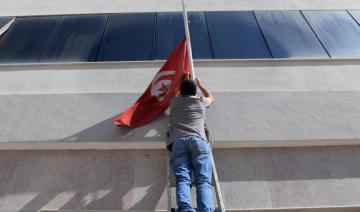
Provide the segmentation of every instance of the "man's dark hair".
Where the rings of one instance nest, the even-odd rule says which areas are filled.
[[[196,95],[197,91],[197,85],[195,81],[190,79],[186,79],[182,81],[180,88],[180,94],[183,96],[187,96]]]

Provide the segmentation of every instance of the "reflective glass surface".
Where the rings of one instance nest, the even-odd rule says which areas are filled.
[[[171,52],[184,35],[185,35],[182,14],[174,12],[164,13],[157,13],[157,21],[156,38],[156,42],[155,59],[164,59],[168,58]]]
[[[258,21],[260,27],[265,37],[273,57],[276,58],[328,58],[329,56],[302,15],[299,11],[254,11],[255,15]]]
[[[0,38],[0,63],[27,63],[50,62],[85,61],[131,61],[167,59],[175,47],[185,34],[182,13],[178,12],[162,12],[158,13],[129,13],[115,14],[18,17],[7,31]],[[190,32],[194,59],[213,59],[280,58],[326,58],[330,56],[334,58],[360,58],[360,10],[342,11],[224,11],[188,12]],[[0,17],[0,28],[8,23],[13,17]]]
[[[0,46],[0,63],[17,63],[34,62],[38,62],[45,49],[48,44],[52,34],[54,28],[58,22],[60,18],[59,16],[51,16],[47,17],[28,17],[16,18],[16,19],[10,28],[3,37]]]
[[[12,17],[0,17],[0,29],[4,26],[11,20],[14,18]]]
[[[354,19],[345,11],[303,11],[304,16],[308,21],[329,53],[331,57],[360,57],[360,28]]]
[[[213,58],[212,54],[211,45],[208,32],[206,20],[204,12],[188,12],[189,25],[189,29],[190,33],[193,57],[196,59],[211,59]]]
[[[154,48],[154,39],[155,21],[156,13],[133,13],[131,14],[110,14],[106,28],[97,60],[100,61],[125,61],[148,60],[153,60]]]
[[[258,25],[252,12],[248,11],[235,11],[233,12],[206,12],[206,16],[213,50],[214,58],[218,59],[245,58],[267,58],[271,57],[270,53]]]
[[[164,13],[158,13],[157,16],[156,42],[155,55],[155,59],[167,59],[172,51],[180,41],[183,36],[185,36],[184,25],[182,13],[174,12],[168,12]],[[192,46],[192,52],[194,58],[212,58],[211,48],[207,29],[205,16],[203,12],[188,12],[189,24],[189,29],[191,38]]]
[[[350,10],[348,11],[352,17],[356,20],[359,25],[360,25],[360,10]]]
[[[41,59],[41,62],[71,61],[95,61],[96,59],[99,48],[104,30],[106,21],[108,15],[78,15],[74,16],[63,16],[58,24],[54,30],[52,38],[47,47],[46,50]]]

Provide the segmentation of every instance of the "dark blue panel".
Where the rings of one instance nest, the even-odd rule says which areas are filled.
[[[83,15],[79,16],[63,16],[55,29],[51,40],[44,54],[41,59],[41,62],[73,61],[95,61],[96,59],[99,48],[104,30],[106,21],[108,15]]]
[[[4,26],[11,20],[14,18],[12,17],[0,17],[0,29]]]
[[[154,48],[155,13],[134,13],[132,14],[110,14],[99,53],[97,61],[125,61],[148,60],[153,60]]]
[[[0,63],[13,63],[34,62],[38,62],[46,47],[50,39],[53,30],[57,23],[60,18],[59,16],[53,16],[51,17],[35,17],[17,18],[12,25],[9,30],[5,35],[0,45]]]
[[[206,12],[207,21],[215,59],[216,58],[267,58],[271,57],[270,53],[252,12],[246,11],[239,11],[235,12]]]
[[[345,11],[303,11],[304,15],[327,50],[330,54],[331,57],[360,57],[360,28],[353,18]]]
[[[329,56],[304,18],[299,11],[256,11],[255,15],[258,21],[260,27],[265,37],[273,57],[278,58],[328,58]]]
[[[158,13],[157,16],[156,42],[155,59],[164,59],[168,58],[170,54],[177,44],[181,39],[184,35],[184,24],[183,19],[181,13],[169,12],[171,13]]]
[[[157,19],[156,44],[155,59],[166,59],[184,35],[185,35],[183,18],[181,13],[173,12],[167,13],[157,13]],[[193,58],[212,58],[211,48],[206,24],[205,16],[203,12],[188,12],[189,23],[189,27],[192,45]]]
[[[211,43],[209,37],[209,35],[206,22],[205,13],[203,12],[188,12],[189,25],[189,29],[190,33],[193,57],[196,59],[211,59],[214,57],[212,56]]]

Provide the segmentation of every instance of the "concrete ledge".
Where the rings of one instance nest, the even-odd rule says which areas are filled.
[[[342,207],[318,207],[310,208],[312,207],[296,208],[285,208],[265,209],[241,209],[237,210],[233,209],[231,210],[227,210],[225,211],[240,212],[284,212],[357,212],[360,210],[360,206],[346,206]]]
[[[52,141],[46,142],[39,142],[36,141],[32,142],[0,142],[0,150],[114,150],[149,149],[165,149],[166,147],[165,142],[158,141],[146,142],[142,141],[134,142],[62,142],[57,141],[51,142]]]
[[[360,211],[360,206],[353,206],[333,207],[329,207],[323,206],[325,207],[314,207],[294,208],[283,208],[263,209],[233,209],[227,210],[225,211],[232,212],[275,212],[279,211],[280,212],[356,212]],[[39,212],[123,212],[125,211],[119,210],[42,210]],[[157,212],[163,212],[168,210],[154,210]],[[131,212],[145,212],[143,211],[136,211],[131,210]]]
[[[165,141],[153,141],[149,142],[143,141],[117,142],[66,142],[58,141],[40,142],[35,141],[31,142],[0,142],[0,150],[146,150],[144,149],[153,150],[157,150],[166,149]],[[349,146],[360,145],[360,139],[338,140],[303,140],[281,141],[218,141],[212,142],[212,149],[217,149],[249,148],[293,147],[310,147],[333,146]]]
[[[79,0],[75,1],[65,0],[54,0],[50,1],[44,0],[14,0],[10,1],[6,0],[1,0],[0,14],[4,16],[44,15],[65,14],[78,14],[101,13],[134,12],[172,11],[181,11],[181,2],[178,0],[155,0],[151,1],[141,0],[122,1],[100,0]],[[194,1],[187,1],[188,6],[188,10],[195,10],[199,11],[208,10],[301,10],[329,10],[352,9],[360,9],[360,3],[356,0],[300,0],[265,0],[224,0],[220,1],[212,0],[198,0]]]

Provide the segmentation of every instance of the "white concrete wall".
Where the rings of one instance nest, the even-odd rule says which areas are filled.
[[[215,147],[275,146],[298,146],[340,144],[359,144],[360,134],[360,60],[315,60],[311,61],[259,60],[257,61],[228,61],[198,62],[194,65],[199,75],[214,93],[215,102],[208,112],[208,121]],[[111,123],[112,118],[132,104],[145,89],[161,65],[161,62],[145,62],[143,63],[121,63],[50,65],[0,65],[0,148],[10,149],[19,148],[64,148],[64,144],[69,148],[141,148],[163,148],[168,118],[164,115],[147,125],[138,129],[116,128]]]
[[[74,14],[97,13],[137,12],[162,11],[181,11],[181,5],[180,0],[135,0],[127,1],[121,0],[117,1],[109,0],[50,0],[0,0],[0,12],[1,16],[43,15],[56,14]],[[360,2],[357,0],[192,0],[188,0],[188,6],[189,10],[203,11],[204,10],[292,10],[296,9],[311,10],[317,10],[324,9],[328,10],[351,9],[360,9]]]
[[[36,212],[40,209],[79,209],[89,209],[98,211],[107,210],[135,210],[139,211],[166,210],[166,204],[166,152],[158,150],[143,151],[0,151],[0,212]],[[215,158],[226,207],[228,210],[241,209],[322,207],[343,207],[359,205],[360,187],[360,169],[354,165],[360,163],[360,148],[356,146],[342,147],[283,148],[215,150]]]
[[[235,147],[302,146],[360,144],[360,60],[262,60],[238,61],[210,61],[196,62],[195,66],[199,75],[214,93],[216,100],[208,115],[208,120],[215,146],[228,149],[215,149],[215,155],[221,184],[228,209],[343,206],[360,205],[359,170],[359,146],[353,146],[261,149],[234,149]],[[112,63],[16,65],[0,65],[0,149],[131,149],[164,148],[167,119],[165,115],[150,124],[135,130],[114,127],[111,122],[112,118],[132,103],[146,87],[162,63],[158,62]],[[149,210],[165,208],[165,169],[166,153],[162,150],[146,150],[112,151],[0,151],[0,211],[36,211],[40,209],[72,209],[76,208],[99,209]],[[16,0],[6,1],[0,0],[0,15],[6,16],[124,12],[180,11],[180,2],[173,0],[143,0],[121,1],[97,0],[36,0]],[[258,10],[317,9],[360,9],[360,1],[354,0],[215,0],[194,0],[189,3],[189,10]]]

